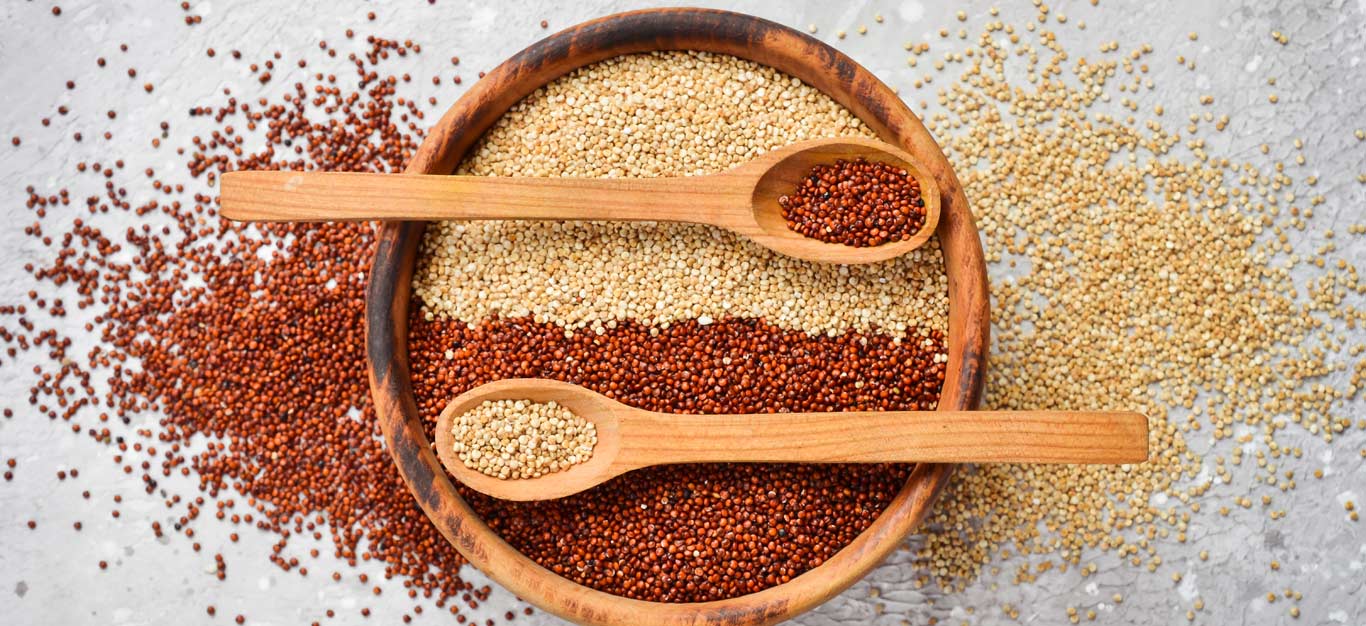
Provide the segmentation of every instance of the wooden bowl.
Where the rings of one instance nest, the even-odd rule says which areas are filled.
[[[411,160],[407,173],[451,174],[467,152],[507,109],[540,87],[577,68],[620,55],[660,50],[700,50],[740,57],[781,70],[825,92],[862,119],[882,140],[899,145],[919,159],[940,186],[942,214],[937,228],[950,288],[949,359],[939,406],[945,409],[973,409],[980,399],[988,344],[989,311],[984,255],[963,191],[942,151],[918,119],[886,85],[842,53],[795,30],[759,18],[716,10],[662,9],[623,13],[588,22],[555,34],[518,53],[475,84],[436,124]],[[517,595],[547,611],[576,622],[595,624],[770,624],[818,606],[862,577],[899,545],[927,513],[953,471],[953,465],[919,464],[884,512],[863,533],[821,565],[781,585],[732,599],[698,603],[660,603],[625,598],[588,588],[552,573],[518,552],[488,528],[458,493],[433,451],[415,403],[410,376],[407,338],[412,276],[425,222],[385,223],[380,234],[368,284],[366,324],[370,382],[381,428],[398,469],[423,510],[446,538],[476,567]]]

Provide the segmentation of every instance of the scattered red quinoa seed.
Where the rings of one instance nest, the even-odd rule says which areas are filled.
[[[75,184],[99,185],[100,193],[73,199],[82,216],[53,233],[43,220],[51,208],[74,204],[67,190],[45,196],[28,187],[28,206],[38,217],[24,231],[60,253],[55,260],[26,265],[37,284],[74,286],[76,307],[101,311],[85,328],[103,340],[88,356],[73,353],[60,325],[48,330],[26,319],[26,306],[0,306],[9,353],[40,348],[52,359],[35,368],[30,400],[39,413],[118,451],[114,459],[118,473],[140,476],[147,494],[161,494],[174,523],[151,522],[153,535],[196,537],[195,526],[204,517],[281,536],[267,558],[285,571],[308,572],[307,561],[328,551],[307,550],[308,556],[290,554],[290,537],[306,534],[333,544],[332,555],[355,565],[365,560],[383,563],[386,578],[400,576],[415,599],[445,603],[469,590],[458,574],[464,561],[419,512],[379,440],[365,379],[362,317],[365,279],[375,235],[370,225],[285,225],[251,230],[217,221],[213,191],[189,191],[143,167],[127,177],[123,158],[107,153],[74,166]],[[396,78],[383,72],[384,59],[421,51],[417,44],[367,36],[350,58],[353,79],[320,74],[246,98],[225,88],[218,100],[189,110],[210,127],[178,149],[191,175],[212,186],[223,172],[241,169],[401,170],[423,135],[427,113],[414,97],[399,97]],[[102,214],[151,214],[169,219],[169,226],[102,230]],[[201,494],[169,494],[158,480],[173,475],[197,476]],[[29,303],[59,319],[69,304],[42,296],[33,289]],[[133,428],[134,417],[155,410],[161,421],[151,428]],[[169,135],[169,122],[161,122],[150,141],[156,146]],[[225,581],[228,563],[218,554],[212,576]],[[105,411],[83,426],[77,420],[96,407]],[[251,332],[223,332],[248,319]],[[278,52],[260,62],[268,69],[284,56]],[[192,438],[209,444],[195,453],[187,448]],[[95,392],[96,376],[108,383],[108,391]],[[329,486],[300,491],[298,484]],[[124,366],[134,353],[139,366]]]

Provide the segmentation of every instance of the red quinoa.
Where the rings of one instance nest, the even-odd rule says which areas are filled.
[[[183,535],[198,552],[195,528],[205,517],[274,534],[280,539],[266,557],[283,569],[305,575],[318,550],[298,555],[289,542],[299,535],[331,539],[333,556],[348,562],[383,561],[386,577],[399,576],[420,613],[422,598],[474,606],[489,595],[459,578],[464,561],[434,529],[415,505],[379,441],[363,370],[363,288],[374,241],[371,224],[241,227],[216,220],[213,191],[188,191],[147,171],[125,172],[121,156],[102,146],[74,168],[67,188],[46,196],[29,186],[27,207],[35,216],[23,229],[51,251],[26,265],[34,286],[25,302],[0,304],[0,340],[11,360],[22,350],[41,349],[47,359],[33,373],[28,404],[16,419],[42,417],[117,449],[116,472],[139,477],[147,495],[164,503],[172,523],[142,519],[156,537]],[[273,95],[236,96],[225,89],[215,106],[195,107],[188,115],[206,118],[213,128],[202,136],[176,138],[190,173],[212,184],[220,172],[241,169],[399,170],[415,148],[426,116],[413,99],[396,96],[397,79],[377,68],[384,58],[417,46],[369,36],[353,58],[355,76],[341,82],[320,72]],[[96,313],[85,329],[99,345],[84,355],[71,349],[76,330],[65,318],[71,307]],[[173,493],[161,481],[174,474],[197,477],[201,493]],[[109,228],[108,214],[147,218],[140,226]],[[145,130],[155,148],[171,136],[169,122]],[[212,576],[225,580],[230,569],[220,554]],[[58,287],[73,290],[71,299],[51,297]],[[113,126],[113,110],[99,118]],[[49,210],[64,221],[47,223]],[[252,153],[243,145],[265,145]]]
[[[920,231],[925,222],[925,209],[918,182],[904,168],[860,158],[852,161],[841,160],[832,165],[817,165],[799,184],[792,194],[783,196],[779,200],[784,218],[791,229],[805,236],[828,242],[858,247],[868,247],[909,239]]]
[[[593,588],[638,599],[672,602],[710,601],[750,593],[782,583],[823,562],[870,525],[906,481],[911,465],[780,465],[740,464],[657,467],[634,472],[576,496],[548,502],[505,502],[462,489],[474,509],[513,546],[550,570]],[[936,405],[945,369],[933,357],[944,349],[938,333],[898,344],[888,335],[849,332],[832,338],[779,329],[759,319],[726,319],[706,326],[695,321],[674,323],[652,338],[649,326],[627,321],[601,335],[582,331],[567,339],[563,328],[519,318],[490,320],[476,327],[413,315],[409,327],[415,393],[429,430],[449,399],[479,384],[510,377],[542,377],[574,382],[637,407],[671,412],[692,413],[931,409]]]

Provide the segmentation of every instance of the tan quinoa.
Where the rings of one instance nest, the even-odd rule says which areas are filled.
[[[926,125],[944,144],[977,215],[993,276],[993,343],[984,409],[1140,409],[1151,417],[1151,461],[1122,467],[988,465],[957,474],[949,496],[933,510],[919,554],[928,570],[918,581],[961,590],[990,563],[1020,557],[1010,579],[1027,585],[1050,569],[1079,568],[1084,577],[1096,572],[1098,552],[1112,552],[1125,564],[1152,572],[1164,570],[1160,544],[1188,542],[1187,529],[1203,503],[1249,509],[1258,493],[1272,523],[1286,514],[1269,506],[1273,495],[1293,488],[1303,450],[1277,435],[1292,427],[1328,442],[1353,425],[1345,403],[1359,394],[1360,373],[1343,389],[1321,383],[1333,371],[1362,372],[1364,347],[1352,334],[1366,314],[1347,299],[1366,292],[1356,268],[1336,252],[1332,232],[1307,233],[1315,206],[1325,201],[1305,163],[1299,140],[1285,162],[1263,156],[1239,163],[1210,150],[1205,140],[1228,127],[1230,115],[1209,111],[1197,94],[1155,105],[1154,113],[1193,111],[1174,128],[1142,115],[1133,94],[1155,88],[1147,70],[1153,46],[1108,42],[1099,52],[1066,49],[1060,35],[1042,26],[1047,9],[1022,26],[995,20],[984,23],[978,38],[943,54],[960,68],[941,66],[915,81],[939,92]],[[1234,485],[1235,465],[1254,464],[1253,485]],[[1290,275],[1294,267],[1313,276],[1307,283]],[[1291,242],[1302,237],[1315,242],[1295,248]],[[1231,507],[1208,506],[1227,517]]]
[[[520,400],[487,401],[457,417],[452,424],[453,446],[458,458],[469,468],[499,479],[529,479],[560,471],[586,461],[591,457],[597,439],[596,426],[554,401],[543,403]]]
[[[915,329],[947,330],[947,281],[937,240],[893,262],[864,266],[813,264],[784,257],[716,228],[686,224],[495,222],[445,222],[429,227],[413,285],[425,315],[476,324],[493,316],[521,317],[599,332],[614,321],[632,319],[650,324],[666,324],[685,319],[760,318],[784,328],[832,335],[848,330],[880,330],[899,336]],[[699,175],[729,169],[767,151],[800,140],[829,136],[873,136],[865,125],[823,93],[773,69],[731,57],[695,52],[666,52],[619,57],[583,68],[534,92],[504,115],[459,169],[463,174],[511,176],[636,177]]]

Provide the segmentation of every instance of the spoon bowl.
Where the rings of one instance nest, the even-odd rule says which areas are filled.
[[[613,478],[612,466],[621,448],[620,415],[630,407],[576,385],[553,380],[531,379],[506,379],[479,386],[456,397],[445,408],[438,419],[435,443],[439,457],[449,472],[461,482],[483,493],[508,500],[537,500],[564,497]],[[592,455],[588,460],[563,470],[534,479],[506,480],[487,475],[468,467],[456,456],[452,426],[455,419],[485,402],[498,400],[523,400],[540,403],[554,401],[595,426],[597,438]],[[542,481],[553,476],[558,480]]]
[[[226,173],[222,179],[221,216],[238,221],[499,220],[575,220],[660,221],[708,224],[729,230],[777,253],[812,262],[859,264],[885,261],[919,248],[934,234],[941,214],[938,183],[911,155],[889,144],[869,139],[852,137],[809,140],[778,148],[730,170],[711,175],[664,178],[546,178],[275,171],[243,171]],[[919,184],[925,212],[924,226],[911,238],[869,247],[856,247],[809,238],[788,228],[777,198],[793,192],[816,165],[860,158],[904,168]]]
[[[861,138],[808,140],[762,156],[753,163],[756,167],[762,162],[766,168],[754,185],[750,203],[754,223],[758,230],[746,236],[757,243],[784,255],[809,261],[857,264],[880,262],[900,256],[920,247],[934,234],[940,216],[940,195],[934,179],[908,154],[888,144]],[[859,158],[903,168],[919,184],[925,212],[923,227],[910,238],[868,247],[857,247],[823,241],[805,236],[791,229],[784,218],[778,198],[792,193],[817,165],[834,163],[840,160],[850,161]]]
[[[946,462],[1125,463],[1143,462],[1148,456],[1148,428],[1145,416],[1131,412],[1037,411],[879,411],[734,415],[665,414],[634,408],[574,384],[545,379],[505,379],[473,388],[452,400],[438,418],[435,442],[437,455],[454,478],[475,490],[501,499],[522,501],[560,498],[591,488],[623,473],[652,465],[709,462],[797,462],[820,463]],[[532,479],[500,479],[467,467],[454,451],[453,423],[458,416],[492,400],[554,401],[595,426],[598,440],[588,461]]]

